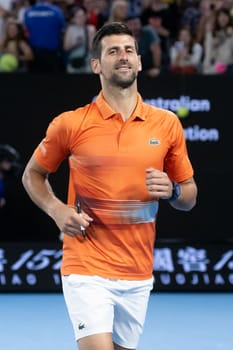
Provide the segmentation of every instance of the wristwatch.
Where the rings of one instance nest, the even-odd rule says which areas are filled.
[[[168,201],[173,201],[177,199],[178,199],[178,196],[179,198],[181,192],[180,189],[180,185],[176,182],[172,182],[173,185],[172,194],[170,198],[168,198]]]

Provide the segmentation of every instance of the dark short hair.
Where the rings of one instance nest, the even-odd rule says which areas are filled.
[[[128,35],[132,37],[134,39],[135,45],[136,50],[138,51],[138,47],[137,42],[134,37],[132,32],[125,23],[119,22],[110,22],[112,23],[107,23],[102,26],[96,33],[93,39],[92,44],[92,57],[95,58],[100,58],[101,54],[102,47],[101,45],[101,41],[104,37],[112,35]]]

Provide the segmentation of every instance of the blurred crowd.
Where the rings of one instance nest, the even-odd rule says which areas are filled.
[[[75,73],[91,73],[89,61],[91,54],[91,43],[96,31],[105,23],[115,21],[125,22],[129,26],[138,42],[139,52],[142,59],[143,73],[153,77],[165,72],[173,74],[233,74],[233,0],[99,0],[0,0],[0,72],[13,72],[54,73],[60,72]]]

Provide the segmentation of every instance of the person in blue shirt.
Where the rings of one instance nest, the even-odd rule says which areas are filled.
[[[62,64],[62,42],[63,34],[66,23],[65,16],[61,8],[55,5],[49,0],[45,1],[41,0],[37,2],[33,0],[32,5],[25,11],[24,18],[24,25],[29,37],[29,43],[33,50],[34,55],[34,59],[30,66],[29,71],[35,72],[56,73],[63,69]]]

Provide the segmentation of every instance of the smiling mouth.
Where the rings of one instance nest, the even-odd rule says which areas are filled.
[[[129,70],[132,68],[128,66],[129,65],[125,66],[127,65],[124,65],[116,67],[117,70]]]

